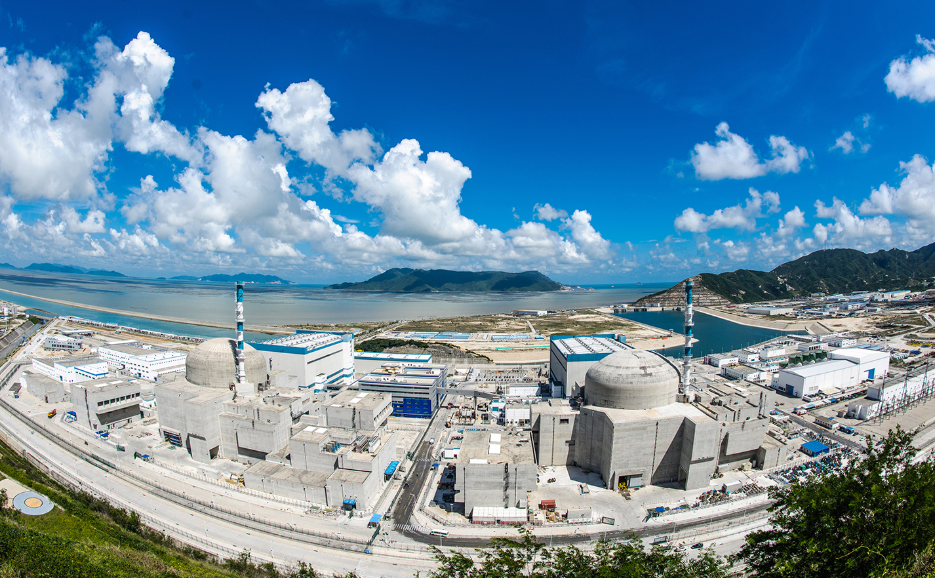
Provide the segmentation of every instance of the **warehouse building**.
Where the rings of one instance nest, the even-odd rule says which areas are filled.
[[[886,378],[889,372],[890,356],[888,351],[864,348],[848,348],[831,352],[830,358],[837,360],[847,360],[858,365],[859,369],[859,380],[873,380],[879,378]]]
[[[249,344],[266,359],[266,371],[279,370],[298,378],[300,387],[316,389],[337,389],[352,382],[354,377],[353,334],[344,332],[333,333],[327,332],[298,331],[296,334]]]
[[[550,380],[552,384],[552,397],[567,398],[578,396],[584,383],[585,375],[590,367],[602,359],[614,353],[631,349],[626,343],[626,337],[622,335],[602,334],[576,336],[550,336]]]
[[[757,383],[765,382],[770,372],[761,369],[742,364],[726,366],[721,369],[721,375],[731,379],[744,380]]]
[[[99,356],[113,366],[127,374],[152,381],[158,381],[160,376],[170,373],[179,373],[185,371],[186,353],[175,351],[169,351],[146,348],[136,344],[111,344],[106,346],[98,346],[97,351]]]
[[[765,316],[775,316],[792,315],[794,310],[789,307],[750,307],[745,310],[746,313]]]
[[[820,393],[833,394],[856,385],[861,382],[859,365],[851,361],[843,359],[837,359],[811,364],[796,368],[787,368],[774,373],[771,384],[774,389],[784,392],[791,396],[800,398]]]
[[[398,364],[385,364],[379,369],[368,374],[359,380],[357,386],[360,391],[388,393],[392,395],[393,416],[406,417],[431,418],[444,395],[447,366],[438,364],[422,364],[400,363]]]

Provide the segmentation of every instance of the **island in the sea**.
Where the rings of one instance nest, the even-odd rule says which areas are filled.
[[[429,270],[405,268],[393,268],[362,282],[330,285],[329,289],[364,291],[419,293],[432,292],[538,292],[563,290],[564,286],[537,271],[529,271],[517,273],[494,271],[483,271],[479,272],[443,270]]]
[[[242,272],[234,275],[222,274],[217,274],[202,276],[198,276],[182,275],[169,278],[169,280],[188,281],[219,282],[217,283],[232,282],[257,283],[266,284],[294,284],[293,282],[276,276],[259,274],[249,274]]]

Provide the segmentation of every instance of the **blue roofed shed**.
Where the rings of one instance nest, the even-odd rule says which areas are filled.
[[[805,453],[810,456],[818,456],[824,454],[829,453],[830,449],[829,446],[826,445],[817,441],[809,441],[801,446],[801,450]]]

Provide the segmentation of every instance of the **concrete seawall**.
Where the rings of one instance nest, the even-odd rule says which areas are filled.
[[[764,319],[753,319],[739,315],[724,312],[704,307],[696,307],[695,310],[723,320],[742,325],[782,331],[807,331],[810,324],[805,322],[771,321]]]

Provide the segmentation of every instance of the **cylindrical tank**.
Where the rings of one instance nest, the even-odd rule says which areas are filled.
[[[653,352],[634,349],[611,354],[594,364],[588,371],[585,378],[585,400],[587,405],[632,410],[644,410],[664,406],[675,402],[679,387],[680,375],[674,364],[662,356]]]

